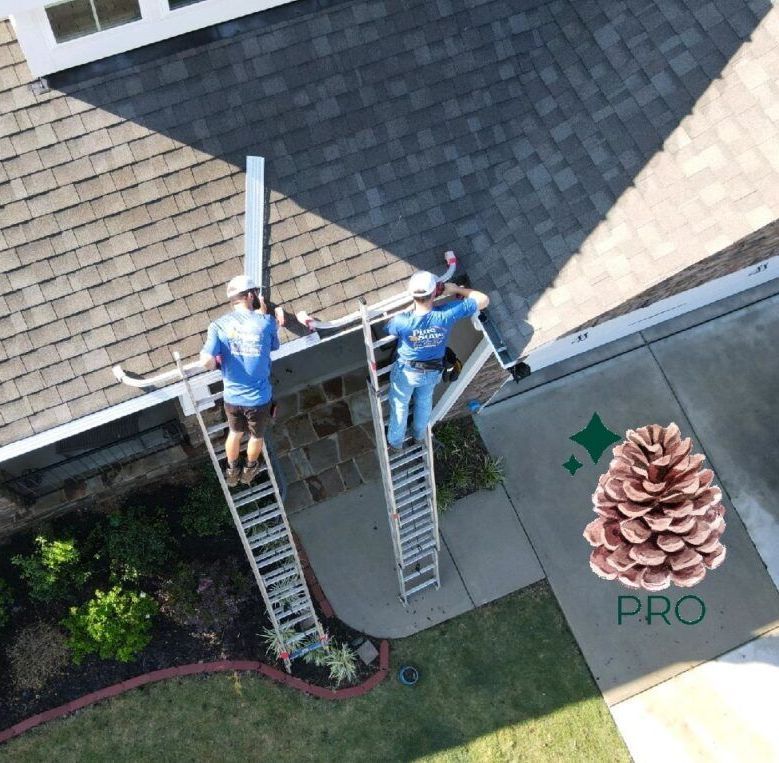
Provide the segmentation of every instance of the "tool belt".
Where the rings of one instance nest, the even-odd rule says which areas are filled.
[[[442,359],[437,360],[424,361],[408,360],[401,360],[404,364],[416,370],[431,371],[441,371],[445,367]]]

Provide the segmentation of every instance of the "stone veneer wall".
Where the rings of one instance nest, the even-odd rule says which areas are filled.
[[[376,456],[370,405],[364,370],[358,370],[311,386],[299,392],[277,399],[279,406],[271,437],[276,446],[287,480],[287,495],[285,503],[288,511],[298,510],[377,478],[380,473]]]
[[[79,508],[107,506],[113,506],[130,492],[142,486],[175,474],[177,479],[189,480],[194,478],[196,469],[204,462],[205,452],[197,444],[201,440],[195,419],[185,417],[179,412],[179,418],[184,424],[192,444],[177,445],[142,458],[125,465],[117,471],[95,475],[87,480],[71,495],[63,489],[43,497],[31,506],[27,507],[18,504],[10,497],[0,495],[0,540],[14,533],[34,526],[46,520]]]

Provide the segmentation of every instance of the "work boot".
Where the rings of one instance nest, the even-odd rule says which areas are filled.
[[[244,484],[249,486],[260,470],[260,466],[258,460],[253,462],[247,462],[246,466],[243,469],[241,476],[241,482]]]
[[[388,442],[387,445],[390,456],[394,456],[400,454],[403,450],[402,446],[400,447],[395,446]]]
[[[239,482],[241,475],[241,469],[239,463],[228,464],[224,474],[228,487],[235,487]]]

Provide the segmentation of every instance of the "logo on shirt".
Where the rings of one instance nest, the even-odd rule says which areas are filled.
[[[446,332],[440,327],[433,326],[428,328],[415,328],[408,338],[409,343],[416,349],[420,349],[437,347],[445,340]]]
[[[257,357],[261,355],[262,347],[261,336],[254,331],[243,331],[237,327],[231,327],[226,333],[226,337],[231,355],[246,357]]]

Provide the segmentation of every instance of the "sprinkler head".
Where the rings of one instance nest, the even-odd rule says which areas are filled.
[[[413,666],[408,665],[400,667],[398,674],[398,679],[401,684],[408,686],[414,686],[417,682],[419,678],[419,671]]]

